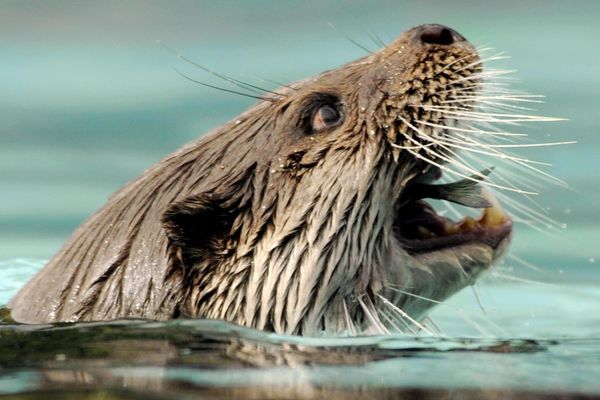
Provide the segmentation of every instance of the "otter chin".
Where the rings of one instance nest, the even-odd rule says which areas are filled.
[[[450,28],[432,24],[412,28],[386,47],[359,60],[265,94],[257,104],[243,114],[163,159],[110,198],[106,205],[79,227],[60,251],[9,303],[14,320],[25,323],[110,320],[121,318],[167,319],[178,318],[222,319],[253,328],[300,335],[415,332],[422,328],[420,321],[434,305],[472,283],[504,254],[511,237],[512,223],[486,185],[488,171],[476,171],[457,153],[457,145],[476,148],[479,131],[473,126],[484,83],[483,63],[477,51],[465,38]],[[440,199],[483,210],[479,218],[466,217],[456,222],[438,214],[427,199]]]

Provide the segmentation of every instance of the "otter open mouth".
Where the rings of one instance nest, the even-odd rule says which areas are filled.
[[[490,246],[495,249],[512,233],[512,222],[491,193],[482,188],[479,183],[491,170],[482,171],[479,177],[474,176],[449,184],[434,184],[430,183],[442,177],[439,168],[435,168],[428,173],[410,182],[405,189],[400,199],[396,214],[395,229],[404,249],[409,253],[424,253],[446,248],[459,246],[471,243],[478,243]],[[441,199],[473,208],[483,208],[483,213],[476,219],[468,215],[457,222],[438,214],[431,205],[426,202],[425,198]]]

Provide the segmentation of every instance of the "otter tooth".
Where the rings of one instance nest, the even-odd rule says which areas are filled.
[[[486,199],[491,205],[491,207],[485,209],[482,215],[479,219],[478,222],[483,225],[488,227],[500,225],[505,223],[509,218],[505,211],[503,210],[498,201],[492,193],[488,190],[484,190],[483,194]]]
[[[444,224],[443,229],[444,235],[451,235],[457,233],[459,229],[458,230],[458,225],[452,221],[448,220],[444,220]]]
[[[465,231],[469,231],[475,229],[477,226],[477,221],[468,215],[467,217],[460,221],[458,225],[459,230],[465,232]]]
[[[423,238],[433,238],[437,236],[437,235],[428,229],[422,226],[418,226],[417,229],[418,234]]]

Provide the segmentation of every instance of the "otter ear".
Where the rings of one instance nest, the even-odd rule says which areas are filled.
[[[241,169],[214,184],[213,189],[200,192],[189,196],[168,206],[162,216],[161,221],[171,245],[183,259],[185,265],[191,265],[208,257],[212,258],[226,255],[230,246],[230,235],[234,222],[242,210],[248,207],[253,195],[252,183],[255,176],[256,163]]]
[[[193,263],[203,258],[209,253],[223,254],[225,244],[223,239],[226,233],[230,230],[236,213],[234,208],[228,206],[229,201],[209,193],[201,193],[186,198],[169,206],[164,213],[161,219],[162,224],[171,243],[179,248],[185,261]]]

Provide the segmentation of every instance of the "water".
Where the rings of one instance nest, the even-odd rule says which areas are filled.
[[[374,49],[373,32],[387,42],[412,25],[436,21],[452,26],[477,45],[488,44],[513,56],[499,65],[518,69],[516,88],[547,95],[547,103],[538,106],[540,114],[568,118],[565,122],[537,126],[527,130],[536,140],[578,140],[576,145],[526,150],[527,157],[554,164],[548,171],[569,183],[570,190],[550,185],[535,200],[553,218],[568,227],[548,234],[517,224],[512,254],[501,267],[502,276],[487,277],[477,290],[466,289],[431,314],[446,337],[389,337],[318,339],[281,337],[210,321],[177,321],[161,324],[128,321],[103,324],[50,327],[0,326],[0,395],[24,398],[169,398],[173,397],[330,398],[439,398],[546,398],[550,395],[600,396],[600,285],[599,182],[598,176],[600,80],[597,73],[600,3],[591,1],[534,1],[480,2],[362,2],[308,1],[296,4],[263,0],[243,3],[109,3],[97,4],[3,2],[0,13],[0,304],[5,302],[55,252],[77,225],[118,187],[179,146],[240,113],[253,101],[195,85],[177,75],[173,67],[199,80],[218,85],[223,83],[180,60],[155,43],[158,39],[212,69],[264,86],[263,78],[286,82],[311,75],[364,55],[363,51],[330,28],[327,23]]]
[[[392,393],[400,394],[409,388],[427,393],[450,391],[470,393],[490,393],[509,389],[517,394],[526,395],[541,390],[565,393],[574,390],[566,381],[574,383],[578,393],[597,393],[600,385],[593,377],[600,373],[599,357],[593,353],[599,344],[598,339],[532,340],[378,337],[335,339],[309,339],[271,335],[216,321],[176,321],[161,323],[124,321],[102,324],[87,324],[34,330],[6,327],[0,330],[3,346],[12,346],[13,352],[0,354],[0,362],[9,371],[0,380],[3,393],[43,390],[49,392],[75,393],[84,392],[107,393],[109,398],[125,395],[136,398],[145,395],[178,396],[204,393],[219,399],[241,394],[255,398],[320,397],[328,393],[341,397],[352,393],[384,398]]]

